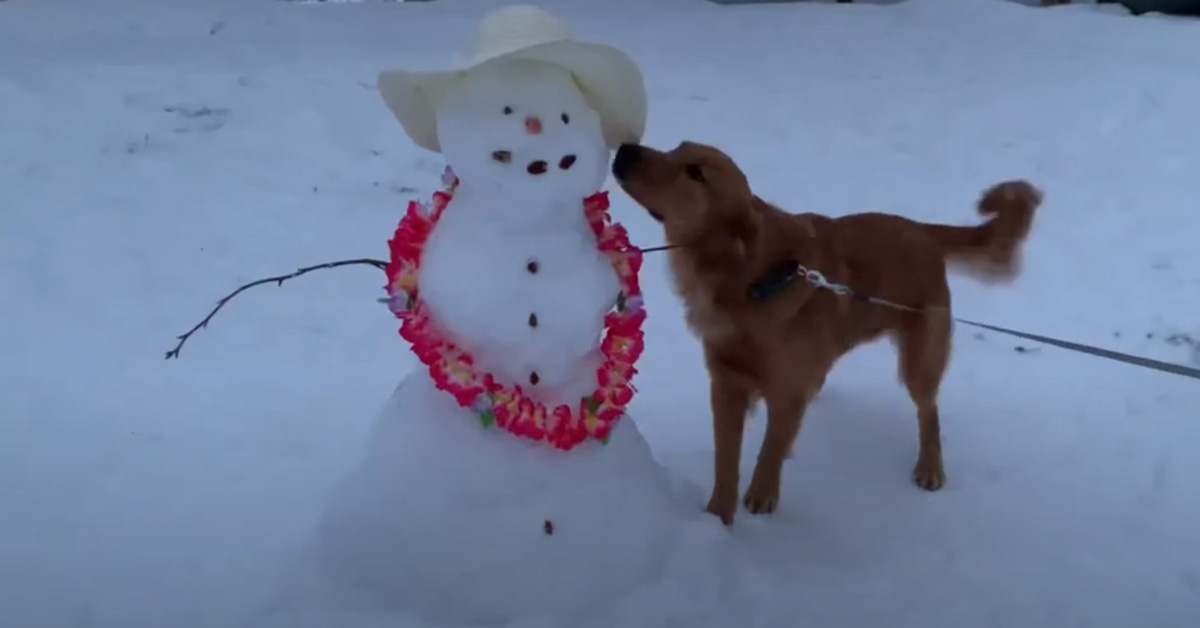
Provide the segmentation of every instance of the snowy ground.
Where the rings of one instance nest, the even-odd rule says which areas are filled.
[[[306,544],[326,492],[361,458],[369,426],[399,378],[414,365],[379,297],[381,274],[364,268],[335,271],[241,297],[169,363],[161,355],[224,292],[242,282],[317,261],[386,254],[385,243],[406,200],[436,188],[441,162],[411,146],[372,90],[382,67],[445,65],[492,2],[301,4],[267,1],[14,0],[0,3],[0,490],[0,625],[24,628],[224,628],[261,625],[292,559]],[[967,221],[979,190],[1002,177],[1028,176],[1048,192],[1020,284],[1001,290],[955,281],[960,315],[1180,363],[1200,363],[1200,176],[1200,73],[1200,42],[1195,21],[1131,18],[1079,7],[1031,9],[995,0],[916,0],[893,6],[810,4],[722,7],[698,0],[582,1],[546,4],[583,35],[621,45],[642,63],[652,99],[648,143],[670,145],[685,137],[720,144],[742,161],[761,195],[792,208],[838,214],[880,208],[932,220]],[[1188,380],[961,328],[942,403],[949,486],[925,495],[907,483],[915,448],[915,422],[886,345],[869,348],[844,361],[816,405],[786,473],[782,511],[769,518],[742,516],[731,533],[698,514],[709,487],[711,438],[697,345],[686,333],[660,259],[649,260],[643,277],[652,318],[634,418],[698,517],[665,581],[613,606],[596,626],[1179,626],[1200,625],[1200,413],[1200,384]],[[658,243],[659,231],[617,191],[613,210],[644,246]],[[366,612],[314,625],[348,627],[368,621]],[[416,626],[403,618],[375,618],[390,626]]]

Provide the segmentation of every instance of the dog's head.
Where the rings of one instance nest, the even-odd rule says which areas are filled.
[[[663,224],[669,241],[681,243],[696,237],[708,228],[746,216],[753,203],[753,194],[745,175],[729,156],[714,147],[685,141],[672,150],[664,152],[639,144],[625,144],[618,149],[612,165],[612,172],[622,189],[645,209],[654,218]]]

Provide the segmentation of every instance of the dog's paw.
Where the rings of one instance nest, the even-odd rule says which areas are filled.
[[[743,499],[743,504],[751,514],[767,514],[772,513],[776,510],[779,500],[779,486],[777,482],[757,481],[752,481]]]
[[[946,479],[944,468],[940,458],[928,457],[930,458],[920,458],[913,469],[912,476],[913,482],[919,487],[928,491],[936,491],[940,489],[944,486]]]
[[[705,509],[709,513],[717,516],[724,526],[731,526],[734,521],[737,509],[737,501],[736,494],[730,496],[714,493],[710,499]]]

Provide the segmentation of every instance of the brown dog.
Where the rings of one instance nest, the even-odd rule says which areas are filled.
[[[1008,181],[985,191],[977,210],[990,220],[979,226],[932,225],[878,212],[833,218],[815,214],[790,215],[756,197],[740,168],[717,148],[686,142],[666,153],[635,144],[619,148],[611,170],[623,189],[664,226],[675,284],[684,302],[689,326],[702,342],[709,373],[715,447],[715,482],[707,510],[731,525],[738,507],[739,467],[745,416],[752,399],[761,396],[768,406],[768,424],[755,469],[743,502],[751,513],[772,513],[779,499],[782,465],[798,433],[807,404],[817,395],[836,360],[857,346],[887,334],[899,348],[899,374],[917,408],[920,447],[912,479],[924,490],[938,490],[944,483],[937,396],[951,350],[951,297],[946,275],[948,263],[993,280],[1013,279],[1019,270],[1020,250],[1041,200],[1041,192],[1025,181]],[[890,307],[817,287],[803,276],[804,269],[821,272],[829,282],[900,306]]]

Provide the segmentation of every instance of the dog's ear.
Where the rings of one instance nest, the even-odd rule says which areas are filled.
[[[731,238],[731,251],[736,264],[740,267],[744,267],[752,260],[759,241],[762,219],[752,202],[747,206],[731,213],[726,216],[725,226]]]
[[[713,225],[713,231],[706,240],[703,255],[708,270],[713,276],[714,302],[723,306],[735,306],[747,299],[750,275],[759,244],[762,220],[754,206],[734,208],[720,215]]]
[[[761,219],[751,207],[729,211],[723,211],[709,218],[703,232],[694,246],[700,265],[710,270],[732,271],[744,267],[751,259],[758,240]]]

